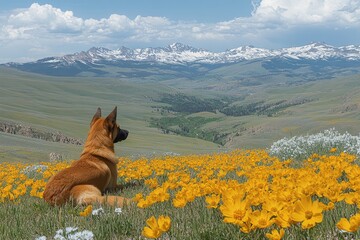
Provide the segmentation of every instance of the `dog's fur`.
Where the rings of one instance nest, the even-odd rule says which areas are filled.
[[[78,204],[106,203],[115,206],[121,207],[125,204],[129,204],[131,200],[118,196],[103,196],[104,192],[114,190],[118,187],[117,182],[117,166],[118,160],[115,155],[114,150],[114,143],[127,139],[128,131],[121,129],[116,122],[117,107],[105,118],[101,118],[101,110],[99,107],[92,120],[90,126],[90,130],[82,153],[80,159],[74,162],[70,167],[63,170],[58,173],[49,180],[45,188],[43,196],[44,200],[52,205],[61,205],[71,201]]]

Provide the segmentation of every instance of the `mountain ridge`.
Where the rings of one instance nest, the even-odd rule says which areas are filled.
[[[285,58],[298,60],[302,59],[309,60],[317,60],[340,59],[350,61],[356,61],[360,60],[360,46],[351,45],[336,47],[323,43],[312,43],[304,46],[284,48],[272,50],[272,49],[259,48],[252,46],[243,46],[221,52],[214,52],[199,48],[195,48],[181,43],[174,43],[165,47],[145,48],[139,48],[131,49],[124,46],[114,50],[112,50],[102,47],[93,47],[88,50],[56,57],[51,57],[43,58],[33,62],[28,63],[47,63],[69,65],[79,62],[85,64],[96,64],[102,61],[110,61],[108,62],[124,61],[155,62],[169,64],[185,64],[190,63],[219,64],[234,63],[243,61],[272,58]],[[23,65],[27,63],[6,63],[7,66]]]
[[[102,47],[93,47],[88,50],[57,57],[49,57],[26,63],[9,63],[0,65],[28,72],[51,76],[84,77],[113,77],[136,81],[160,81],[165,80],[178,81],[175,79],[204,80],[217,79],[221,76],[222,81],[226,77],[229,81],[247,78],[249,81],[273,78],[279,74],[286,75],[292,81],[305,81],[329,78],[341,75],[348,75],[360,73],[360,46],[352,45],[336,47],[322,43],[313,43],[302,46],[272,50],[250,46],[244,46],[220,52],[211,52],[201,48],[196,48],[179,43],[175,43],[165,47],[147,48],[138,48],[134,49],[123,47],[113,50]]]

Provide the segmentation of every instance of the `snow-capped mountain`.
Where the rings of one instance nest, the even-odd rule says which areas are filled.
[[[3,65],[24,71],[57,76],[105,76],[134,78],[142,78],[156,75],[153,79],[164,78],[167,73],[174,77],[194,77],[196,73],[201,75],[216,68],[238,64],[243,65],[243,70],[233,67],[233,75],[237,72],[243,76],[244,71],[253,76],[261,75],[261,69],[249,71],[245,64],[258,62],[262,69],[271,73],[287,72],[287,76],[297,74],[305,79],[317,78],[330,77],[345,73],[352,74],[360,72],[360,46],[351,45],[340,47],[336,47],[321,43],[314,43],[303,46],[272,50],[250,46],[244,46],[220,52],[212,52],[204,49],[196,48],[179,43],[175,43],[166,47],[148,48],[140,48],[134,49],[123,47],[114,50],[94,47],[89,50],[57,57],[50,57],[27,63],[9,63]],[[311,74],[306,76],[302,73],[293,71],[306,68]]]
[[[339,47],[337,48],[330,45],[318,43],[314,43],[312,44],[299,47],[286,48],[281,50],[281,56],[286,57],[297,59],[308,59],[317,60],[319,59],[324,60],[328,59],[335,58],[350,60],[360,60],[360,46],[351,45],[347,46]]]
[[[39,63],[60,63],[68,65],[78,62],[86,64],[89,63],[95,64],[104,61],[138,61],[155,62],[171,64],[198,63],[216,64],[223,63],[232,63],[246,60],[263,59],[277,57],[295,59],[322,60],[331,59],[360,60],[360,46],[353,45],[341,47],[335,47],[321,43],[313,43],[308,45],[297,47],[286,48],[275,50],[264,49],[251,46],[245,46],[221,52],[213,52],[196,48],[179,43],[175,43],[166,47],[152,48],[144,48],[132,49],[124,47],[115,50],[111,50],[104,48],[92,48],[85,52],[85,51],[60,57],[52,57],[43,59],[36,61]]]

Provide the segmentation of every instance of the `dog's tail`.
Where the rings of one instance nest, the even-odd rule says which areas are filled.
[[[119,196],[108,195],[102,196],[102,195],[99,189],[92,185],[79,185],[75,186],[71,189],[70,194],[73,199],[77,204],[82,205],[87,205],[96,203],[105,204],[103,203],[113,206],[122,207],[125,205],[130,205],[132,201],[131,199],[126,198]]]
[[[99,199],[102,203],[106,203],[112,206],[119,207],[123,207],[125,205],[127,206],[134,202],[133,201],[132,199],[131,199],[119,196],[111,196],[113,195],[108,196],[104,195],[106,196],[102,196],[101,199]]]

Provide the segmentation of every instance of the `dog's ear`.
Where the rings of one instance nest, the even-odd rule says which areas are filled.
[[[116,123],[117,111],[117,107],[115,107],[113,111],[106,117],[106,121],[110,124],[111,124],[112,128]]]
[[[91,127],[95,121],[101,117],[101,108],[99,107],[94,115],[90,124]]]

